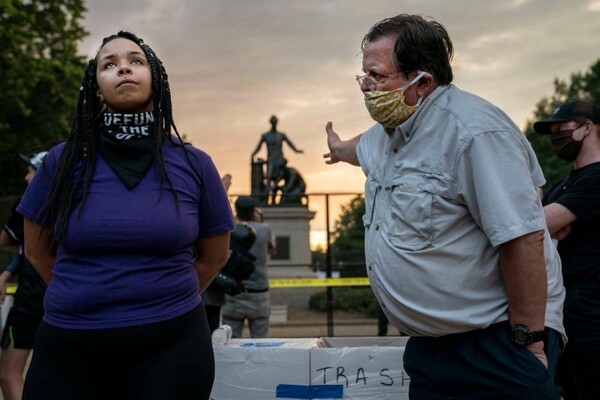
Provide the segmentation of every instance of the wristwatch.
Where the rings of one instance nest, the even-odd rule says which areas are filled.
[[[518,324],[512,327],[511,336],[511,340],[515,343],[523,346],[542,341],[546,338],[546,331],[530,331],[526,325]]]

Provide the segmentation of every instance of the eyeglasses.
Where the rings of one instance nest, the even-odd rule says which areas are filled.
[[[367,74],[361,75],[355,75],[356,80],[361,87],[363,83],[371,90],[376,89],[377,85],[381,85],[398,76],[402,74],[402,72],[398,72],[398,73],[385,77],[379,79],[375,79],[375,78]]]

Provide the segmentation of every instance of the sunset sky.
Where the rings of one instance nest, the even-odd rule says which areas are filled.
[[[541,98],[553,94],[553,79],[568,79],[572,73],[584,71],[600,57],[600,1],[516,0],[423,0],[417,1],[353,0],[89,0],[84,26],[91,33],[80,46],[81,53],[93,57],[103,37],[122,29],[137,33],[154,49],[165,65],[171,84],[176,124],[192,143],[212,156],[221,174],[229,173],[234,177],[230,193],[243,194],[250,192],[250,156],[263,133],[269,130],[269,117],[274,114],[279,118],[278,130],[284,132],[304,154],[296,154],[284,145],[284,152],[289,165],[298,169],[307,183],[307,193],[340,192],[363,192],[364,177],[358,168],[345,165],[326,166],[321,155],[327,151],[324,127],[329,120],[344,139],[365,131],[372,124],[354,76],[361,73],[360,41],[374,22],[401,13],[428,15],[445,25],[455,46],[453,65],[456,86],[485,98],[500,107],[522,128],[530,118],[535,105]],[[313,229],[323,229],[322,216],[317,215]]]

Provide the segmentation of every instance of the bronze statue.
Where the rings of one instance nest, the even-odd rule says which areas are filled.
[[[262,204],[275,204],[276,200],[277,192],[282,190],[285,185],[279,188],[279,182],[285,179],[287,172],[287,161],[283,155],[283,142],[287,143],[290,148],[297,153],[303,153],[303,151],[298,149],[288,138],[286,134],[277,131],[276,127],[278,120],[274,114],[270,120],[271,126],[271,130],[261,135],[260,141],[251,156],[252,168],[252,191],[253,195],[258,202]],[[261,150],[263,143],[267,145],[267,163],[266,179],[264,176],[263,165],[266,162],[262,159],[255,159],[256,154]]]
[[[289,167],[284,167],[284,173],[283,180],[285,181],[284,185],[280,185],[277,189],[281,191],[281,196],[278,204],[287,206],[292,205],[296,206],[303,205],[303,201],[306,197],[305,193],[306,185],[302,177],[296,168]]]

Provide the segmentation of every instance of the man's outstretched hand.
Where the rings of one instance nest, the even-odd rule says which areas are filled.
[[[326,124],[327,142],[329,152],[324,154],[323,156],[326,160],[326,164],[334,164],[341,161],[346,162],[352,165],[358,166],[359,164],[358,158],[356,152],[361,135],[359,135],[349,140],[341,140],[339,135],[333,130],[331,121]]]
[[[326,164],[334,164],[341,161],[336,155],[335,153],[341,144],[341,140],[338,134],[333,130],[331,120],[326,125],[325,129],[327,134],[327,144],[330,151],[322,156],[326,159]]]

